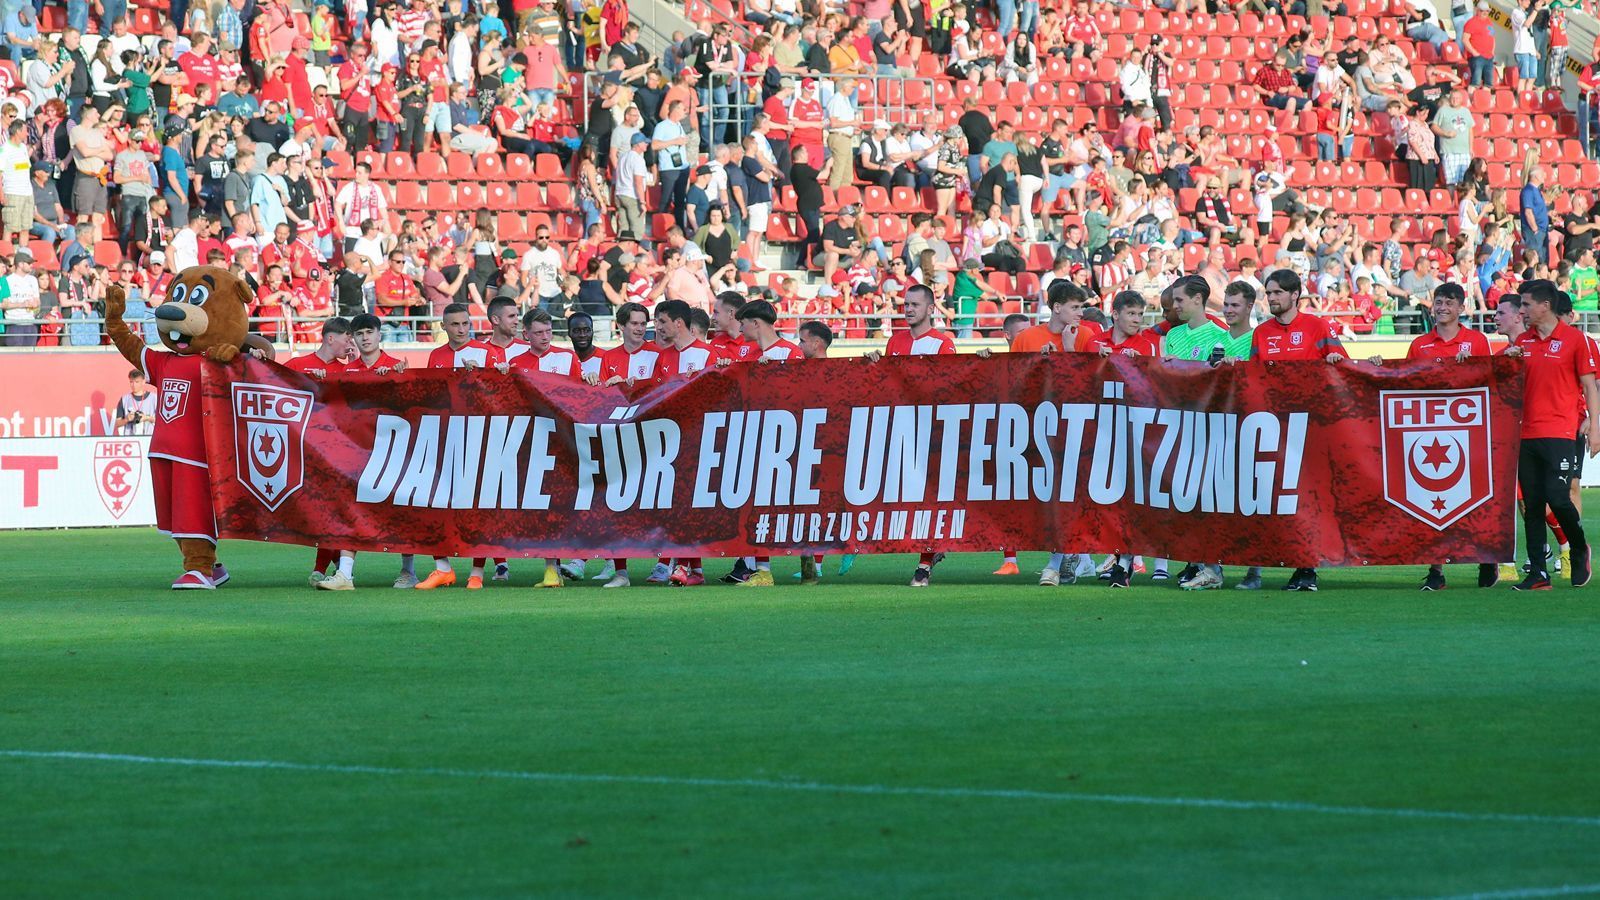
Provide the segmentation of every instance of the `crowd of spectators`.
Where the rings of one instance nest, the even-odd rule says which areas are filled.
[[[1593,185],[1551,186],[1551,161],[1519,159],[1520,191],[1496,181],[1478,148],[1486,123],[1472,102],[1475,90],[1543,85],[1564,64],[1566,0],[1524,0],[1511,11],[1515,54],[1495,59],[1488,5],[1454,10],[1451,31],[1420,8],[1404,16],[1403,35],[1336,36],[1327,18],[1348,12],[1329,3],[1246,0],[1241,13],[1313,17],[1263,58],[1237,90],[1260,111],[1263,134],[1236,133],[1183,107],[1176,41],[1160,34],[1138,38],[1113,62],[1101,21],[1118,8],[1104,1],[1043,10],[1034,0],[982,2],[750,0],[738,21],[703,20],[656,55],[646,50],[624,0],[388,0],[175,2],[163,11],[73,0],[48,33],[33,6],[7,4],[0,82],[4,345],[98,345],[105,286],[124,284],[134,319],[162,297],[171,272],[202,263],[232,267],[256,289],[255,330],[272,340],[315,340],[318,318],[376,311],[392,340],[436,340],[436,315],[457,300],[480,310],[500,296],[562,316],[580,309],[603,320],[620,303],[680,299],[706,309],[721,290],[770,295],[789,322],[832,316],[844,337],[878,336],[890,328],[907,285],[933,286],[945,324],[963,336],[998,327],[1000,314],[1028,306],[1054,278],[1072,278],[1099,298],[1133,288],[1152,301],[1177,273],[1196,272],[1221,287],[1280,265],[1298,270],[1312,290],[1311,308],[1365,332],[1392,311],[1423,310],[1440,279],[1465,284],[1470,313],[1520,277],[1560,278],[1582,309],[1596,309]],[[371,154],[555,157],[576,224],[546,216],[511,234],[489,210],[399,210],[367,161]],[[990,103],[986,82],[1035,87],[1051,65],[1085,62],[1117,123],[1051,113],[1027,127]],[[1354,218],[1295,176],[1297,166],[1375,161],[1403,168],[1407,203]],[[884,85],[911,75],[959,87],[959,112],[925,101],[887,104]],[[1171,0],[1174,13],[1234,14],[1233,6]],[[1449,206],[1429,215],[1410,205],[1412,195]]]

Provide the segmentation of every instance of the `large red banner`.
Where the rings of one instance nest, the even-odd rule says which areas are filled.
[[[488,556],[725,556],[792,553],[1012,549],[1133,552],[1190,560],[1296,566],[1505,560],[1513,555],[1514,477],[1522,386],[1519,362],[1505,358],[1365,366],[1305,362],[1221,366],[1138,358],[1056,354],[744,364],[661,385],[597,388],[541,374],[429,369],[319,383],[275,364],[254,361],[207,367],[204,390],[208,450],[223,536],[369,550]]]

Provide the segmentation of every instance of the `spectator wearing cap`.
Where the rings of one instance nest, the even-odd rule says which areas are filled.
[[[616,209],[616,226],[619,232],[646,233],[644,208],[651,176],[643,152],[652,141],[645,135],[636,131],[619,160],[612,186]]]
[[[1496,41],[1493,21],[1490,17],[1491,8],[1487,0],[1480,0],[1473,15],[1467,20],[1462,28],[1462,49],[1467,59],[1470,86],[1493,86],[1495,69]]]
[[[13,262],[14,270],[5,276],[5,295],[0,304],[5,323],[4,345],[18,347],[30,347],[36,345],[39,334],[39,325],[34,320],[39,317],[41,293],[38,280],[32,271],[32,256],[28,251],[19,249],[14,255]]]
[[[25,63],[35,58],[39,49],[43,43],[39,35],[35,11],[30,3],[23,3],[12,8],[5,14],[2,32],[7,57],[20,68],[25,68]]]
[[[126,250],[129,231],[135,221],[148,214],[149,199],[158,192],[154,165],[140,146],[146,138],[144,131],[135,131],[130,134],[131,140],[115,157],[112,167],[112,179],[119,189],[118,228],[119,241]]]
[[[855,134],[860,122],[854,95],[856,82],[854,78],[847,77],[837,80],[835,92],[826,104],[827,124],[826,143],[831,167],[827,184],[835,190],[854,182],[854,157],[853,146]]]
[[[59,193],[48,166],[41,164],[31,168],[31,183],[34,211],[33,223],[30,229],[31,237],[55,244],[59,242],[67,227],[63,217]]]
[[[837,269],[851,266],[862,251],[862,241],[857,218],[860,210],[853,204],[841,208],[837,216],[822,228],[820,256],[817,260],[822,265],[824,280],[830,280]]]
[[[402,101],[398,94],[397,82],[399,70],[395,65],[385,65],[381,71],[380,80],[373,89],[373,116],[374,132],[380,152],[388,153],[394,150],[400,139],[400,129],[403,118]]]

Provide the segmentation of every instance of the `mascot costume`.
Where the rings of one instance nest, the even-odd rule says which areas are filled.
[[[129,362],[142,371],[158,396],[157,415],[149,453],[158,530],[174,538],[182,554],[184,572],[171,584],[174,590],[210,590],[226,582],[230,576],[216,558],[217,531],[205,445],[200,390],[202,359],[230,364],[247,345],[271,354],[271,344],[248,333],[248,305],[253,299],[247,284],[224,268],[201,266],[184,269],[171,283],[167,299],[152,311],[164,351],[146,344],[123,320],[127,300],[123,289],[114,283],[106,289],[106,331],[114,344]]]

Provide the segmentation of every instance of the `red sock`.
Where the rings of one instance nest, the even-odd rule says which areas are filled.
[[[813,554],[813,559],[814,563],[818,565],[822,565],[824,560],[824,554],[818,553]]]
[[[930,568],[934,565],[935,553],[921,553],[919,560],[919,566]]]
[[[755,556],[754,559],[758,565],[763,564],[770,563],[770,556]]]
[[[1547,507],[1545,517],[1547,523],[1552,530],[1558,545],[1564,545],[1568,544],[1568,540],[1553,511]]]
[[[324,572],[329,565],[337,563],[339,559],[339,553],[338,549],[322,548],[317,549],[314,566],[314,570],[320,572]]]
[[[619,573],[626,572],[627,566],[627,560],[624,558],[615,558],[612,560],[615,570]]]

